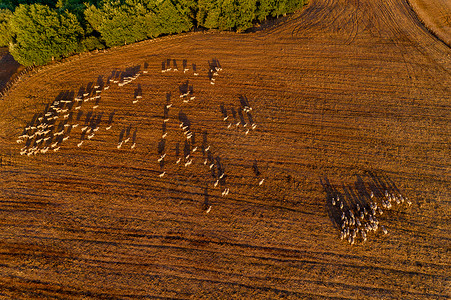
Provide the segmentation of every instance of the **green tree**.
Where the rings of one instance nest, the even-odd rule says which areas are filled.
[[[12,39],[11,34],[9,27],[9,20],[13,13],[8,9],[0,9],[0,47],[4,47],[9,45],[9,44]]]
[[[164,0],[158,4],[156,8],[154,21],[154,25],[157,35],[163,34],[178,33],[189,30],[193,25],[190,20],[189,16],[183,15],[183,13],[176,8],[170,0]]]
[[[275,4],[275,0],[258,0],[256,4],[257,8],[256,9],[256,17],[258,21],[262,21],[266,19],[268,15],[270,15]]]
[[[256,8],[256,0],[243,0],[239,1],[235,0],[223,0],[221,7],[221,13],[218,21],[219,29],[224,30],[229,30],[236,29],[239,31],[241,31],[252,27],[252,23],[256,16],[255,14]]]
[[[31,5],[21,5],[17,7],[9,22],[12,38],[12,42],[9,49],[11,53],[18,62],[26,66],[34,64],[41,65],[48,63],[53,59],[58,59],[62,57],[66,57],[76,52],[78,48],[78,43],[83,35],[83,31],[75,15],[66,11],[61,13],[44,5],[36,4]]]
[[[198,25],[206,28],[219,28],[219,19],[221,12],[221,0],[199,0],[198,5],[198,10],[196,19]]]
[[[143,1],[135,0],[122,1],[111,2],[103,1],[99,8],[92,5],[85,10],[85,17],[94,30],[98,31],[108,47],[116,46],[143,40],[149,37],[156,36],[154,20],[154,14],[149,8],[150,4]]]

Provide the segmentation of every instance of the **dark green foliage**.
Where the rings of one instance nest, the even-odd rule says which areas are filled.
[[[35,64],[40,65],[50,62],[53,58],[57,59],[75,53],[78,48],[78,43],[83,35],[83,31],[75,15],[68,12],[59,13],[45,5],[36,4],[32,5],[22,5],[18,6],[9,21],[9,26],[12,36],[12,42],[9,47],[10,52],[19,63],[27,66]]]
[[[253,26],[254,22],[264,21],[268,16],[276,17],[290,13],[303,5],[307,0],[0,0],[0,46],[9,45],[10,51],[19,63],[26,65],[35,64],[39,65],[77,52],[88,51],[132,43],[157,36],[188,31],[193,27],[216,28],[223,30],[243,31]]]
[[[233,30],[242,31],[253,26],[253,22],[257,21],[261,21],[265,19],[269,16],[276,17],[292,12],[304,4],[304,0],[199,0],[198,5],[197,19],[198,25],[208,28],[217,28],[221,30]]]
[[[103,2],[99,9],[93,5],[89,6],[85,11],[85,17],[94,30],[100,33],[102,38],[108,47],[116,46],[143,40],[149,37],[153,37],[157,35],[155,29],[155,14],[148,8],[150,3],[137,0],[129,0],[125,1]]]

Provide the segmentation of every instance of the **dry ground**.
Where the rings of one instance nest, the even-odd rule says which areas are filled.
[[[2,189],[0,193],[0,294],[3,298],[26,299],[132,298],[285,299],[324,298],[375,299],[448,299],[450,295],[450,123],[451,49],[427,32],[404,0],[318,0],[275,27],[251,34],[219,33],[195,33],[150,41],[70,60],[47,68],[21,81],[0,103]],[[29,156],[18,154],[23,146],[15,141],[30,121],[66,89],[75,93],[102,75],[104,80],[114,71],[139,65],[142,71],[146,62],[150,71],[124,87],[113,84],[101,94],[100,106],[94,110],[92,101],[84,102],[80,111],[103,113],[99,131],[78,148],[85,114],[58,151]],[[337,216],[328,196],[333,188],[349,204],[365,200],[370,191],[397,190],[414,201],[411,207],[403,205],[383,214],[380,219],[390,234],[372,233],[366,243],[352,246],[338,238],[340,232],[333,223]],[[204,139],[223,166],[230,195],[222,197],[209,168],[204,165],[201,151],[194,152],[192,165],[175,164],[177,142],[183,154],[184,136],[179,127],[179,117],[188,119],[199,150]],[[257,127],[246,135],[243,126],[228,129],[220,110],[221,105],[230,113],[240,108],[240,95],[248,98]],[[166,141],[165,176],[159,178],[158,147],[162,134],[163,110],[168,92],[172,92]],[[161,72],[161,62],[169,58],[177,59],[180,70],[183,58],[198,66],[199,77],[191,72]],[[120,132],[129,126],[136,132],[136,148],[130,149],[131,141],[117,150]],[[212,86],[207,78],[208,61],[217,58],[223,69]],[[179,86],[188,79],[196,98],[187,104],[180,100]],[[138,103],[131,103],[139,84],[143,97]],[[115,110],[111,131],[106,129],[109,114]],[[257,166],[261,174],[254,175],[253,166]],[[205,205],[211,205],[211,212],[205,213]]]
[[[447,0],[428,1],[426,0],[408,0],[419,17],[427,27],[429,29],[448,45],[451,46],[451,2]]]

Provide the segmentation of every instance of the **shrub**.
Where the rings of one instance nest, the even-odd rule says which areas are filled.
[[[81,39],[83,35],[83,31],[75,15],[68,12],[59,13],[45,5],[35,4],[31,5],[22,5],[18,6],[9,21],[9,28],[11,32],[12,40],[9,51],[19,63],[26,66],[33,65],[42,65],[50,62],[53,58],[57,59],[68,56],[76,52],[78,48],[78,43]]]

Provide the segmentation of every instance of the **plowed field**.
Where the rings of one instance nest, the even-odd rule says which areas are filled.
[[[382,299],[448,299],[450,295],[450,189],[451,49],[428,32],[404,0],[315,0],[302,11],[269,28],[253,33],[192,33],[145,42],[81,57],[48,67],[21,80],[0,102],[1,174],[0,209],[0,297],[26,299],[162,298],[167,299],[295,299],[316,298]],[[353,245],[340,238],[342,220],[339,205],[331,205],[339,196],[349,219],[348,211],[379,204],[384,214],[377,214],[380,229],[368,232],[367,241],[357,234]],[[385,210],[386,194],[403,197],[403,202]],[[173,70],[175,60],[179,71]]]

